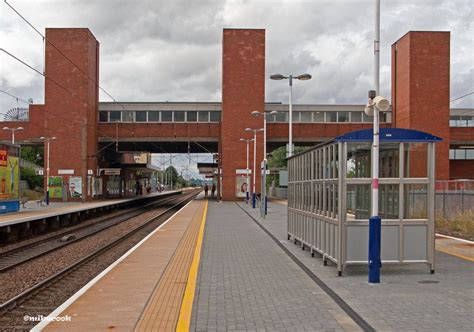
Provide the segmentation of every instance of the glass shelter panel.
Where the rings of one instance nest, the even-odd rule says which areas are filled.
[[[379,214],[382,219],[399,219],[399,184],[379,184]]]
[[[346,177],[349,178],[371,178],[371,143],[347,143],[347,151],[346,170],[347,168]]]
[[[427,177],[427,159],[428,155],[427,150],[427,143],[404,143],[404,177],[409,178],[423,178]]]
[[[427,219],[428,197],[427,184],[408,184],[404,186],[404,205],[405,209],[404,214],[404,219]]]
[[[348,221],[361,219],[366,220],[370,217],[371,197],[371,184],[347,184],[347,190],[346,217]]]
[[[399,150],[400,144],[398,143],[383,143],[380,145],[379,156],[379,178],[399,178],[399,160],[400,148]]]

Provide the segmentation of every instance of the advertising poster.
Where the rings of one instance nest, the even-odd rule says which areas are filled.
[[[62,177],[56,176],[53,176],[49,177],[49,194],[50,198],[54,198],[61,199],[63,195],[62,190]]]
[[[8,146],[2,145],[0,148],[0,199],[19,199],[19,167],[18,148],[12,146]]]
[[[7,173],[8,174],[7,179],[7,183],[9,198],[14,199],[18,199],[19,195],[19,158],[17,157],[9,156],[8,158]]]
[[[240,197],[244,198],[246,197],[247,187],[247,178],[244,174],[243,176],[236,176],[236,197]]]
[[[69,197],[74,198],[81,198],[82,196],[82,177],[70,177],[69,180]]]

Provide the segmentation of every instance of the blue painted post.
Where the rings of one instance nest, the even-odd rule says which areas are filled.
[[[49,191],[49,189],[46,193],[46,198],[45,196],[46,204],[47,205],[49,205],[50,200]]]
[[[249,197],[250,199],[249,194],[249,193],[250,192],[246,191],[246,204],[250,203],[249,202]]]
[[[378,216],[374,216],[369,219],[369,250],[368,254],[369,266],[369,283],[380,283],[381,251],[381,218]]]
[[[256,208],[256,194],[254,191],[252,194],[252,208]]]
[[[266,216],[268,212],[268,198],[269,197],[265,196],[265,207],[264,212]]]

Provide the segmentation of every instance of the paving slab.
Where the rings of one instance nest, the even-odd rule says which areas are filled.
[[[244,204],[238,204],[249,213],[279,240],[282,244],[320,279],[333,290],[374,328],[378,331],[409,330],[416,331],[474,331],[474,324],[471,319],[474,315],[474,262],[436,251],[436,273],[431,275],[426,264],[384,265],[381,271],[381,283],[376,285],[367,283],[368,269],[365,265],[348,266],[344,271],[344,277],[337,277],[337,270],[335,266],[323,266],[322,258],[312,257],[308,250],[303,251],[299,245],[287,240],[287,207],[283,204],[269,203],[268,214],[264,220],[260,218],[258,209],[252,209]]]
[[[334,301],[248,216],[234,202],[209,202],[200,267],[192,314],[191,331],[245,330],[262,331],[285,331],[289,330],[308,331],[329,330],[334,331],[357,330],[358,326]]]

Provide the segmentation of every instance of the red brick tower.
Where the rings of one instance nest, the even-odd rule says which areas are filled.
[[[265,90],[265,29],[223,29],[223,57],[222,102],[221,131],[220,144],[222,173],[222,200],[236,200],[236,169],[246,169],[246,147],[245,142],[241,142],[239,138],[252,138],[252,134],[244,132],[245,128],[263,128],[263,117],[256,118],[249,114],[253,111],[264,112]],[[260,169],[260,163],[263,158],[263,135],[261,131],[257,136],[257,169]],[[259,170],[256,177],[256,191],[260,192]],[[250,149],[250,168],[253,168],[253,145]]]
[[[442,143],[436,144],[436,179],[449,179],[449,147],[450,137],[449,118],[450,106],[449,102],[450,92],[450,32],[424,32],[412,31],[405,35],[392,45],[392,91],[393,123],[395,127],[415,129],[428,132],[444,139]]]
[[[50,176],[62,175],[65,183],[70,176],[82,176],[83,194],[87,193],[86,186],[86,178],[90,172],[96,172],[97,162],[95,156],[97,148],[97,123],[99,68],[99,44],[88,28],[61,28],[59,29],[46,29],[46,38],[50,43],[46,43],[45,90],[45,103],[44,136],[49,137],[56,136],[57,140],[51,141],[50,166]]]

